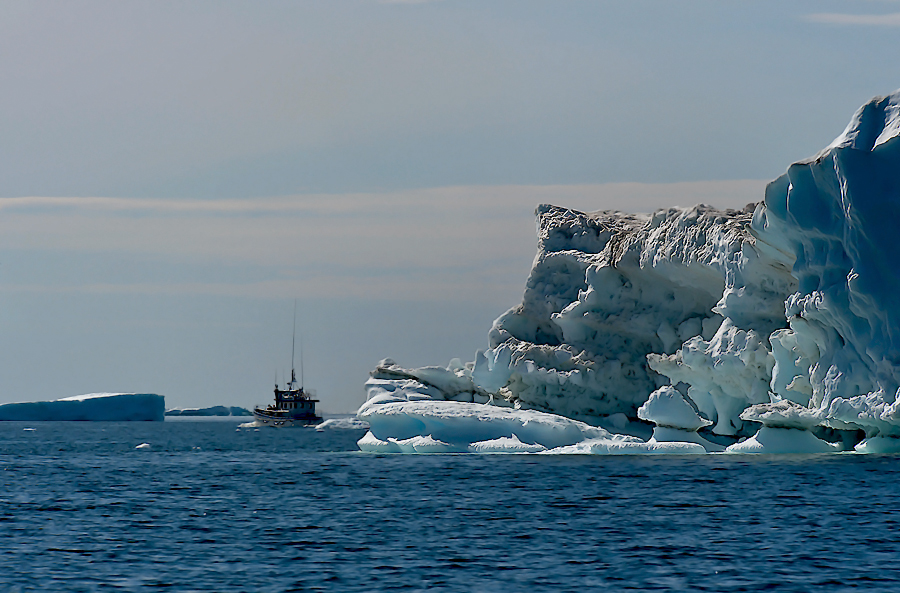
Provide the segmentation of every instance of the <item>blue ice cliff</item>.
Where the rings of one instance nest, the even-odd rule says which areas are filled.
[[[466,365],[455,360],[447,367],[404,369],[386,359],[367,382],[369,398],[357,414],[372,425],[359,447],[368,450],[493,450],[529,445],[585,452],[660,452],[660,439],[674,445],[664,453],[718,447],[695,434],[698,429],[736,441],[731,452],[818,452],[856,445],[858,451],[900,451],[900,256],[897,238],[900,221],[900,93],[875,98],[858,110],[841,136],[816,156],[792,165],[767,187],[763,201],[740,210],[719,210],[704,206],[662,209],[648,215],[606,211],[586,213],[544,204],[537,208],[538,250],[521,302],[498,318],[489,332],[489,346]],[[524,428],[538,420],[508,417],[527,410],[548,415],[540,420],[568,438],[535,437]],[[640,434],[639,418],[665,428],[647,442],[613,432]],[[827,444],[815,436],[842,434],[843,444]]]
[[[0,404],[0,421],[164,421],[165,401],[164,396],[155,394],[121,393],[96,393],[69,397],[56,400]]]

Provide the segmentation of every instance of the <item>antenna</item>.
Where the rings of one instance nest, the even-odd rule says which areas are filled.
[[[303,337],[301,333],[300,347],[301,346],[300,350],[301,358],[301,389],[303,388],[304,382],[304,367],[303,360],[304,362],[303,349]]]

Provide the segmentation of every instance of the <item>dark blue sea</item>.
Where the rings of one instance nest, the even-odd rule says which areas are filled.
[[[630,457],[502,455],[377,456],[356,451],[361,431],[296,429],[238,429],[238,422],[225,420],[152,423],[0,423],[0,591],[470,591],[474,592],[561,591],[900,591],[900,458],[844,455],[808,457]]]

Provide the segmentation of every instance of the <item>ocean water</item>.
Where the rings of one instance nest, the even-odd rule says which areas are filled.
[[[375,456],[355,450],[361,431],[296,429],[239,429],[236,421],[182,421],[159,423],[0,423],[0,591],[486,591],[900,591],[900,458],[845,455],[802,457],[628,457],[501,455]]]

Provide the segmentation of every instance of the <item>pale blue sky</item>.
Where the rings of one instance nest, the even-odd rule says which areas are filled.
[[[300,299],[308,386],[318,389],[325,410],[348,411],[360,404],[366,372],[385,355],[411,366],[473,359],[494,317],[519,301],[535,248],[533,209],[541,201],[581,208],[642,210],[701,202],[738,207],[760,198],[764,182],[830,143],[862,102],[900,87],[900,2],[872,0],[785,2],[556,0],[391,2],[348,0],[269,2],[5,2],[0,5],[0,350],[0,403],[101,391],[152,391],[166,394],[169,406],[265,403],[274,374],[288,367],[292,300]]]

